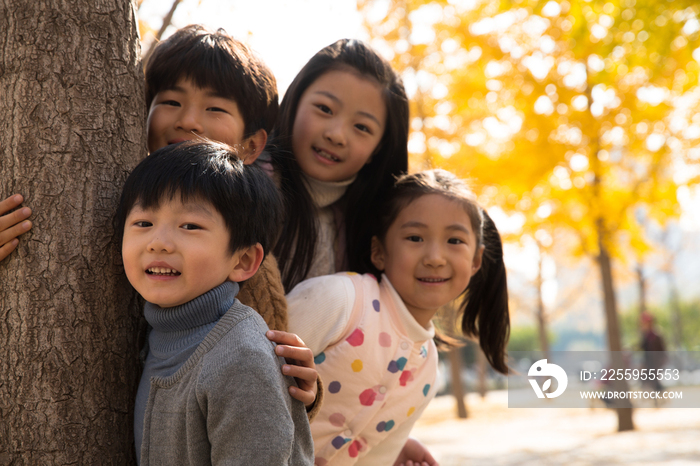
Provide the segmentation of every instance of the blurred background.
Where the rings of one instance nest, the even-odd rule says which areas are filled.
[[[280,96],[306,61],[321,48],[345,36],[367,41],[401,73],[411,101],[410,170],[442,167],[470,180],[474,190],[502,232],[508,273],[512,328],[509,349],[518,351],[639,350],[641,342],[640,315],[649,313],[668,350],[700,351],[700,86],[700,5],[691,0],[488,1],[476,0],[255,0],[140,0],[138,13],[144,57],[157,40],[192,22],[223,29],[258,52],[277,76]],[[700,410],[651,407],[614,411],[593,405],[588,409],[507,409],[506,379],[495,376],[474,344],[468,342],[463,348],[441,355],[442,390],[415,429],[415,435],[427,444],[441,464],[700,464]]]

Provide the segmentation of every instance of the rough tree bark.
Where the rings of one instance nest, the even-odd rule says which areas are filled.
[[[19,248],[0,265],[0,464],[133,464],[132,406],[138,374],[136,337],[139,318],[135,297],[123,274],[116,240],[110,224],[124,177],[145,154],[143,79],[139,61],[138,27],[131,0],[0,0],[0,199],[17,192],[25,195],[25,204],[33,209],[34,229],[21,237]]]

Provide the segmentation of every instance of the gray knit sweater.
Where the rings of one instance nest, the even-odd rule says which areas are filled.
[[[268,328],[258,313],[234,299],[239,285],[227,282],[190,302],[172,309],[163,309],[147,304],[144,314],[153,328],[149,336],[149,353],[137,399],[135,426],[138,433],[140,416],[143,436],[136,435],[137,447],[141,436],[140,465],[309,465],[313,464],[313,446],[304,404],[289,397],[288,388],[295,381],[281,374],[281,359],[274,354],[273,345],[264,335]]]

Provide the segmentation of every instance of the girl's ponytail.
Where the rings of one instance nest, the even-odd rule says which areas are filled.
[[[505,265],[503,259],[503,249],[500,235],[493,221],[483,210],[483,243],[485,247],[480,270],[471,278],[467,291],[460,307],[464,309],[461,327],[465,336],[478,337],[480,345],[487,359],[494,369],[507,375],[506,348],[510,330],[507,283]]]

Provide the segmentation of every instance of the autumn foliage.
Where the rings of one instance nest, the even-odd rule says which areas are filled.
[[[662,225],[679,214],[677,188],[700,181],[700,91],[698,84],[700,53],[700,7],[693,1],[637,0],[544,1],[422,0],[358,0],[374,47],[392,58],[393,67],[400,70],[412,98],[412,131],[409,144],[413,169],[439,165],[473,181],[482,205],[499,207],[524,219],[522,234],[532,235],[543,250],[551,246],[556,231],[566,231],[578,238],[570,253],[594,258],[600,267],[610,350],[620,349],[611,261],[643,256],[649,248],[638,212]]]

